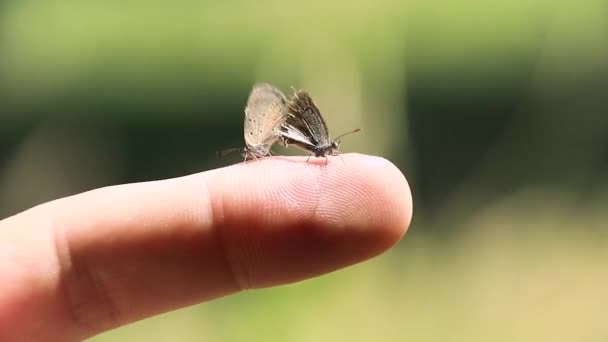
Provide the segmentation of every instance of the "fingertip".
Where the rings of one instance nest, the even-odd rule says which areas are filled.
[[[375,188],[378,193],[379,203],[386,206],[386,224],[385,228],[392,241],[391,246],[395,244],[404,236],[408,229],[412,219],[413,207],[411,191],[409,184],[405,176],[397,166],[385,158],[373,156],[363,156],[369,165],[370,173],[378,176],[372,179],[376,182]]]
[[[337,173],[342,175],[342,179],[338,182],[343,182],[353,190],[351,194],[334,193],[338,196],[348,197],[355,209],[350,211],[348,218],[352,223],[359,222],[363,223],[361,228],[367,231],[369,245],[375,247],[375,254],[379,254],[392,247],[399,242],[408,230],[412,215],[412,198],[409,185],[404,175],[397,166],[385,158],[360,154],[344,154],[345,163],[335,166],[342,169]]]
[[[295,281],[331,271],[365,260],[382,253],[396,244],[406,232],[410,222],[412,210],[411,194],[405,177],[395,165],[386,159],[358,154],[343,154],[343,159],[331,157],[328,164],[320,157],[306,163],[306,158],[294,157],[269,158],[224,169],[216,173],[211,181],[212,200],[221,210],[222,222],[215,222],[223,237],[227,255],[242,287],[262,287]],[[220,199],[213,194],[222,194]]]

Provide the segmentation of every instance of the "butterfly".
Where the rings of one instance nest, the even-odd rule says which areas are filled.
[[[269,155],[272,144],[280,138],[280,128],[285,120],[285,112],[288,101],[284,94],[278,89],[267,83],[259,83],[255,85],[250,93],[245,110],[244,127],[244,137],[246,145],[243,151],[246,160],[250,157],[255,159]]]
[[[344,135],[360,131],[360,129],[356,129],[352,131],[342,134],[335,139],[331,140],[328,129],[319,109],[307,92],[303,90],[299,90],[294,93],[287,106],[285,113],[285,119],[281,126],[280,133],[281,143],[286,146],[293,145],[302,149],[310,152],[317,157],[325,157],[339,154],[340,140]]]

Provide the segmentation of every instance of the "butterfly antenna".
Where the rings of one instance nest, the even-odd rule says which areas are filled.
[[[230,148],[228,149],[227,149],[216,151],[216,157],[218,158],[222,158],[231,153],[239,151],[239,152],[244,151],[244,148]]]
[[[359,128],[355,129],[351,131],[344,133],[340,135],[334,139],[334,142],[338,141],[339,139],[349,134],[354,133],[361,131],[361,130],[362,129]]]

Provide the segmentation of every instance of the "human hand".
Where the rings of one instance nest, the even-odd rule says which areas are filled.
[[[107,187],[41,205],[0,222],[0,341],[67,341],[80,340],[110,329],[163,312],[213,299],[243,290],[280,285],[320,275],[378,255],[398,242],[408,228],[412,211],[410,190],[401,172],[391,163],[381,158],[345,153],[342,160],[332,157],[327,167],[323,159],[306,163],[306,157],[266,158],[175,179]]]

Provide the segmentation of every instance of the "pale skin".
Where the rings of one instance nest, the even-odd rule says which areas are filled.
[[[47,203],[0,221],[0,341],[77,341],[144,318],[245,290],[291,283],[333,271],[378,255],[395,245],[408,229],[412,213],[410,190],[403,174],[386,159],[355,154],[343,154],[343,159],[332,157],[327,166],[324,158],[313,158],[308,164],[305,157],[281,158],[265,158],[175,179],[107,187]]]

